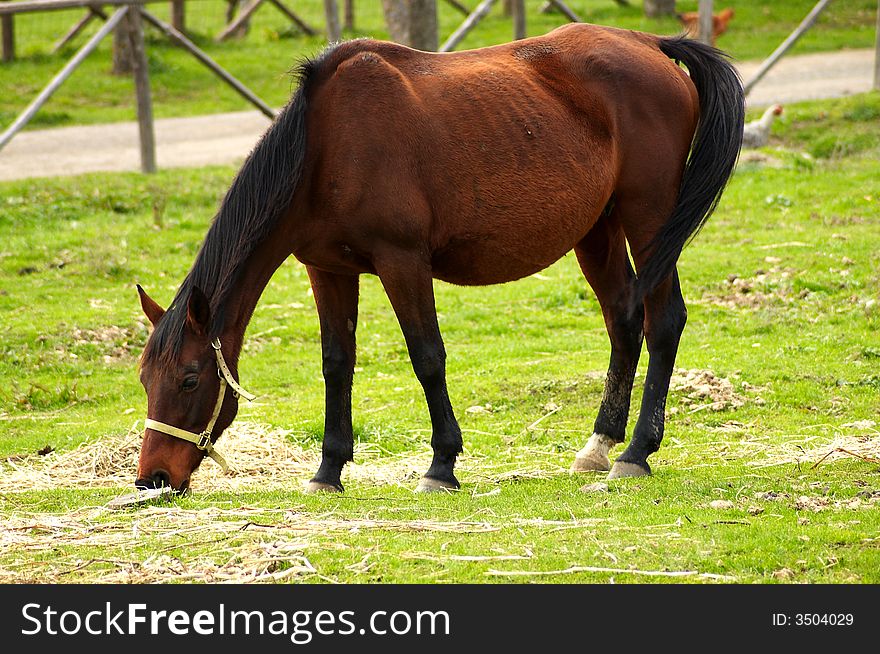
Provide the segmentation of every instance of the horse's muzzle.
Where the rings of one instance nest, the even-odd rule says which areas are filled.
[[[164,487],[171,487],[170,475],[166,470],[158,469],[150,477],[136,479],[135,484],[136,488],[142,490],[163,488]],[[178,494],[182,494],[187,493],[189,489],[189,478],[183,480],[179,487],[175,488]]]

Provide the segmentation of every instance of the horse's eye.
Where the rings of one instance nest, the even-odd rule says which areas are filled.
[[[190,375],[185,378],[181,386],[183,391],[192,391],[198,386],[199,380],[198,376],[194,375]]]

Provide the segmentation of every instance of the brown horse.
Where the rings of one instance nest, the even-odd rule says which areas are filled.
[[[308,490],[342,490],[341,471],[353,455],[351,403],[360,274],[378,275],[398,318],[417,378],[423,386],[432,424],[433,462],[419,485],[420,490],[459,488],[453,469],[463,441],[446,389],[444,347],[438,325],[431,282],[435,278],[464,286],[510,282],[546,268],[574,249],[585,277],[598,296],[611,342],[610,366],[592,437],[576,456],[573,470],[609,470],[612,477],[650,474],[647,457],[658,449],[663,435],[665,400],[686,313],[675,266],[682,249],[713,211],[735,165],[742,137],[744,98],[737,72],[716,49],[692,41],[574,23],[544,36],[451,55],[421,52],[394,43],[360,40],[338,44],[300,67],[301,85],[243,165],[221,205],[192,268],[166,312],[139,288],[142,307],[155,327],[141,359],[141,379],[148,395],[148,419],[138,467],[137,486],[169,485],[183,491],[205,455],[219,458],[212,445],[237,413],[237,363],[246,327],[269,277],[290,254],[307,266],[320,320],[326,400],[322,462]],[[624,439],[632,387],[644,335],[650,358],[641,410],[630,444],[611,468],[607,452]]]

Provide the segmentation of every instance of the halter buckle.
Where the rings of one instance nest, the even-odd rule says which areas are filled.
[[[196,446],[199,450],[207,451],[211,444],[211,439],[210,441],[211,433],[206,430],[199,435],[199,440]]]

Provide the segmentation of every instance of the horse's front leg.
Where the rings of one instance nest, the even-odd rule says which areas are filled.
[[[351,410],[351,394],[356,355],[355,333],[357,320],[359,279],[357,275],[342,275],[329,273],[307,266],[319,317],[322,343],[323,374],[325,382],[325,424],[322,451],[322,460],[318,471],[306,488],[307,492],[330,491],[342,491],[341,472],[344,464],[353,459],[353,436]]]
[[[404,251],[393,251],[373,260],[377,273],[385,289],[400,324],[415,373],[424,390],[432,424],[432,448],[434,453],[431,465],[416,489],[423,492],[457,489],[461,486],[453,473],[457,456],[462,450],[461,431],[454,414],[447,391],[445,363],[446,355],[437,320],[430,263],[419,255]]]

